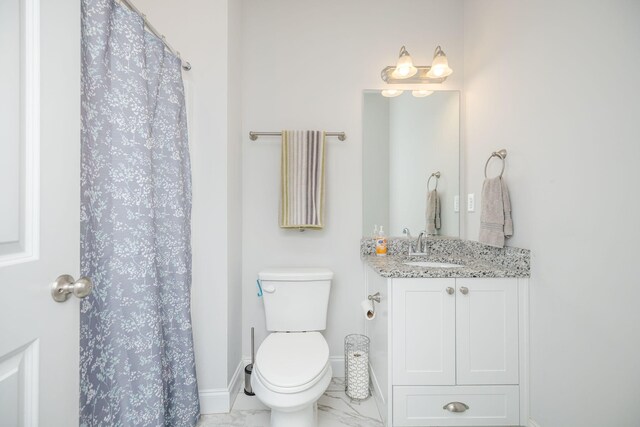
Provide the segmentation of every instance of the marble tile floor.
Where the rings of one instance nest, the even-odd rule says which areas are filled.
[[[383,427],[373,396],[362,402],[353,402],[344,394],[344,380],[340,378],[333,378],[327,390],[318,402],[318,427]],[[265,406],[255,397],[247,396],[241,391],[236,400],[230,413],[222,414],[203,415],[197,427],[269,427],[270,413],[269,409]]]

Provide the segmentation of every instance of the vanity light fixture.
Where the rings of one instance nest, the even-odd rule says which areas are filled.
[[[382,96],[387,97],[395,97],[400,95],[404,92],[403,90],[391,89],[386,89],[381,91]]]
[[[446,55],[439,45],[435,50],[433,59],[431,67],[426,76],[433,78],[446,77],[452,74],[453,70],[449,67],[448,62]]]
[[[402,46],[397,64],[394,66],[388,66],[383,69],[381,73],[382,80],[388,84],[434,84],[443,83],[453,71],[449,66],[446,55],[440,46],[437,46],[434,53],[432,64],[428,66],[418,66],[413,64],[413,61],[405,46]]]
[[[413,90],[412,93],[413,96],[419,98],[428,96],[432,94],[433,94],[434,91],[428,90]]]
[[[394,78],[399,79],[405,79],[409,78],[413,76],[418,72],[417,68],[413,64],[411,56],[404,46],[402,46],[399,53],[399,57],[395,68],[391,73]]]

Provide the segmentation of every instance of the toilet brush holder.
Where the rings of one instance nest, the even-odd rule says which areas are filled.
[[[251,363],[246,366],[244,370],[245,376],[245,382],[244,393],[249,396],[253,396],[256,394],[252,392],[251,379],[251,375],[253,370],[254,362],[254,332],[254,326],[251,329]]]
[[[249,396],[253,396],[256,394],[252,392],[251,381],[251,376],[253,368],[253,364],[249,364],[244,367],[245,376],[245,382],[244,393]]]

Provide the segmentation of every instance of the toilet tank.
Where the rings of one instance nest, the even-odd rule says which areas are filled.
[[[265,309],[266,327],[268,331],[316,331],[325,330],[331,282],[333,275],[333,271],[323,268],[275,268],[261,271],[259,277],[263,293],[263,301]]]

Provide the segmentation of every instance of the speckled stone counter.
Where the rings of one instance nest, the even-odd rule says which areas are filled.
[[[496,248],[472,241],[443,237],[428,238],[429,256],[407,256],[409,240],[402,238],[388,238],[388,255],[384,257],[374,255],[372,239],[361,239],[361,255],[366,264],[383,277],[394,278],[450,278],[491,277],[497,278],[518,277],[529,277],[530,267],[530,250],[510,247]],[[430,261],[457,264],[464,266],[451,268],[408,266],[403,263],[413,261]]]

